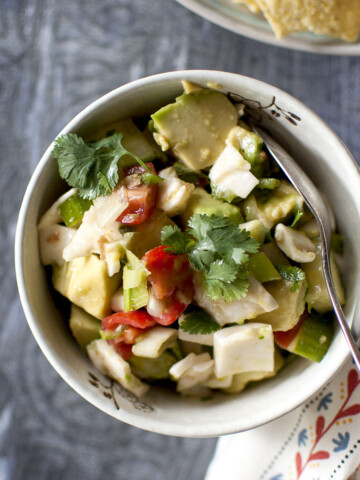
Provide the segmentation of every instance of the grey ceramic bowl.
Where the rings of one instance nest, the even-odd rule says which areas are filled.
[[[207,437],[243,431],[269,422],[297,407],[327,383],[350,355],[341,333],[337,333],[329,351],[320,364],[312,363],[300,358],[287,366],[274,378],[253,386],[238,395],[216,394],[213,400],[204,402],[154,388],[141,400],[100,374],[73,340],[62,314],[55,306],[50,286],[39,258],[37,224],[41,215],[64,188],[57,171],[57,165],[51,156],[51,144],[38,164],[28,186],[20,211],[16,236],[16,271],[20,297],[31,331],[47,359],[68,384],[89,402],[108,414],[124,422],[150,431],[177,436]],[[114,90],[88,106],[65,127],[62,133],[76,132],[81,135],[104,123],[126,116],[144,116],[171,101],[182,92],[181,80],[185,79],[202,85],[215,84],[225,92],[231,92],[244,103],[246,109],[270,131],[297,160],[331,202],[339,228],[345,238],[345,249],[343,275],[347,294],[345,313],[348,321],[360,329],[359,299],[360,287],[360,252],[358,247],[360,235],[360,181],[359,170],[344,145],[330,128],[306,106],[288,94],[270,85],[247,77],[223,72],[207,71],[184,71],[161,74],[138,80]]]

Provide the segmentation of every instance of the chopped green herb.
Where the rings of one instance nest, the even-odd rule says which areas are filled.
[[[220,325],[205,311],[200,309],[199,310],[195,310],[187,314],[186,315],[183,321],[179,324],[179,328],[185,332],[196,335],[196,334],[200,334],[204,335],[209,334],[216,331],[220,329]]]
[[[167,251],[174,253],[188,253],[191,266],[203,273],[203,285],[209,297],[216,301],[221,297],[228,302],[245,297],[249,285],[247,264],[249,259],[249,253],[257,253],[260,244],[245,230],[241,230],[238,225],[230,221],[227,217],[214,215],[208,216],[204,214],[195,214],[189,219],[187,232],[183,232],[177,227],[165,226],[162,231],[162,244],[168,247]],[[191,237],[196,239],[192,242]]]
[[[302,217],[303,216],[303,212],[299,210],[298,209],[295,215],[294,219],[291,225],[290,224],[290,228],[294,228],[295,226]]]
[[[55,140],[52,155],[58,162],[60,176],[72,187],[78,187],[81,198],[93,199],[101,195],[105,196],[110,194],[114,189],[118,182],[119,178],[118,170],[121,165],[121,160],[125,155],[133,157],[145,170],[152,174],[153,173],[138,156],[130,152],[123,147],[122,143],[123,133],[116,133],[100,140],[86,143],[82,138],[75,134],[62,135]]]
[[[276,267],[281,276],[284,280],[292,283],[293,284],[291,288],[290,289],[291,292],[295,292],[300,286],[301,281],[305,280],[306,278],[305,274],[303,270],[297,267],[293,266],[280,265],[276,265]]]
[[[186,167],[182,164],[179,162],[175,162],[173,166],[176,172],[180,179],[186,182],[190,183],[199,184],[199,180],[202,179],[208,181],[208,179],[207,175],[206,175],[201,172],[194,171]]]
[[[186,233],[181,231],[180,228],[176,226],[167,225],[162,228],[161,234],[161,243],[169,248],[164,251],[169,252],[176,254],[182,254],[187,253],[190,245],[195,243],[191,239]]]

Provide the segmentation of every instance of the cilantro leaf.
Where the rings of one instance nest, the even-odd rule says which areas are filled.
[[[294,228],[295,226],[302,217],[303,216],[303,212],[299,210],[297,210],[292,223],[290,226],[290,228]]]
[[[281,276],[284,280],[292,283],[292,285],[290,289],[291,292],[295,292],[299,287],[300,289],[300,283],[304,280],[306,279],[305,272],[301,269],[299,267],[282,265],[276,265],[276,268]]]
[[[72,187],[78,187],[81,198],[93,199],[101,195],[105,196],[110,194],[114,189],[118,182],[119,178],[118,167],[122,157],[126,155],[131,157],[148,171],[150,170],[139,157],[125,149],[122,145],[123,133],[116,133],[97,141],[86,143],[82,138],[75,134],[62,135],[55,140],[52,154],[58,163],[60,176]]]
[[[240,268],[235,265],[234,264],[232,269],[228,264],[222,264],[225,265],[221,269],[219,263],[215,262],[210,268],[208,273],[204,275],[203,281],[205,282],[205,288],[207,292],[207,296],[213,300],[218,300],[221,298],[227,302],[231,302],[237,299],[241,299],[246,295],[249,286],[248,275],[248,270]]]
[[[208,176],[203,173],[194,171],[188,168],[184,165],[177,161],[173,164],[173,166],[176,172],[180,179],[186,182],[191,183],[198,185],[200,179],[204,179],[204,180],[208,181]]]
[[[167,247],[164,251],[176,254],[183,254],[188,252],[188,248],[193,242],[190,237],[186,233],[181,231],[179,227],[175,226],[167,225],[162,228],[161,235],[161,244]]]
[[[220,329],[220,326],[206,311],[199,309],[186,314],[184,320],[179,323],[179,328],[185,332],[196,335],[196,334],[200,334],[204,335],[209,334],[216,331]]]
[[[229,225],[229,220],[224,216],[213,215],[209,216],[205,214],[194,214],[187,223],[189,228],[188,233],[193,236],[199,241],[206,237],[210,231],[220,228],[225,228]]]

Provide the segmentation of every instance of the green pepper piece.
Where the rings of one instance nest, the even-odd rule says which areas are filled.
[[[250,257],[249,262],[249,268],[259,282],[262,283],[277,280],[281,280],[281,276],[264,252],[260,252]]]
[[[78,194],[74,194],[58,206],[58,210],[64,222],[67,227],[73,227],[78,225],[82,220],[84,213],[91,207],[92,203],[90,200],[81,198]]]

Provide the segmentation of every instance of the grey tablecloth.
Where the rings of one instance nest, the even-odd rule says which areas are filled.
[[[144,432],[116,421],[95,409],[73,392],[51,367],[37,346],[27,326],[17,293],[13,263],[13,246],[17,216],[24,190],[34,168],[46,147],[63,126],[78,112],[97,97],[118,86],[136,78],[165,71],[200,68],[226,70],[256,77],[289,91],[314,109],[334,128],[356,157],[360,159],[360,58],[319,56],[279,49],[237,36],[203,20],[171,0],[0,0],[0,226],[1,230],[0,357],[0,480],[43,480],[48,479],[75,480],[109,478],[121,480],[202,480],[216,440],[178,439]]]

